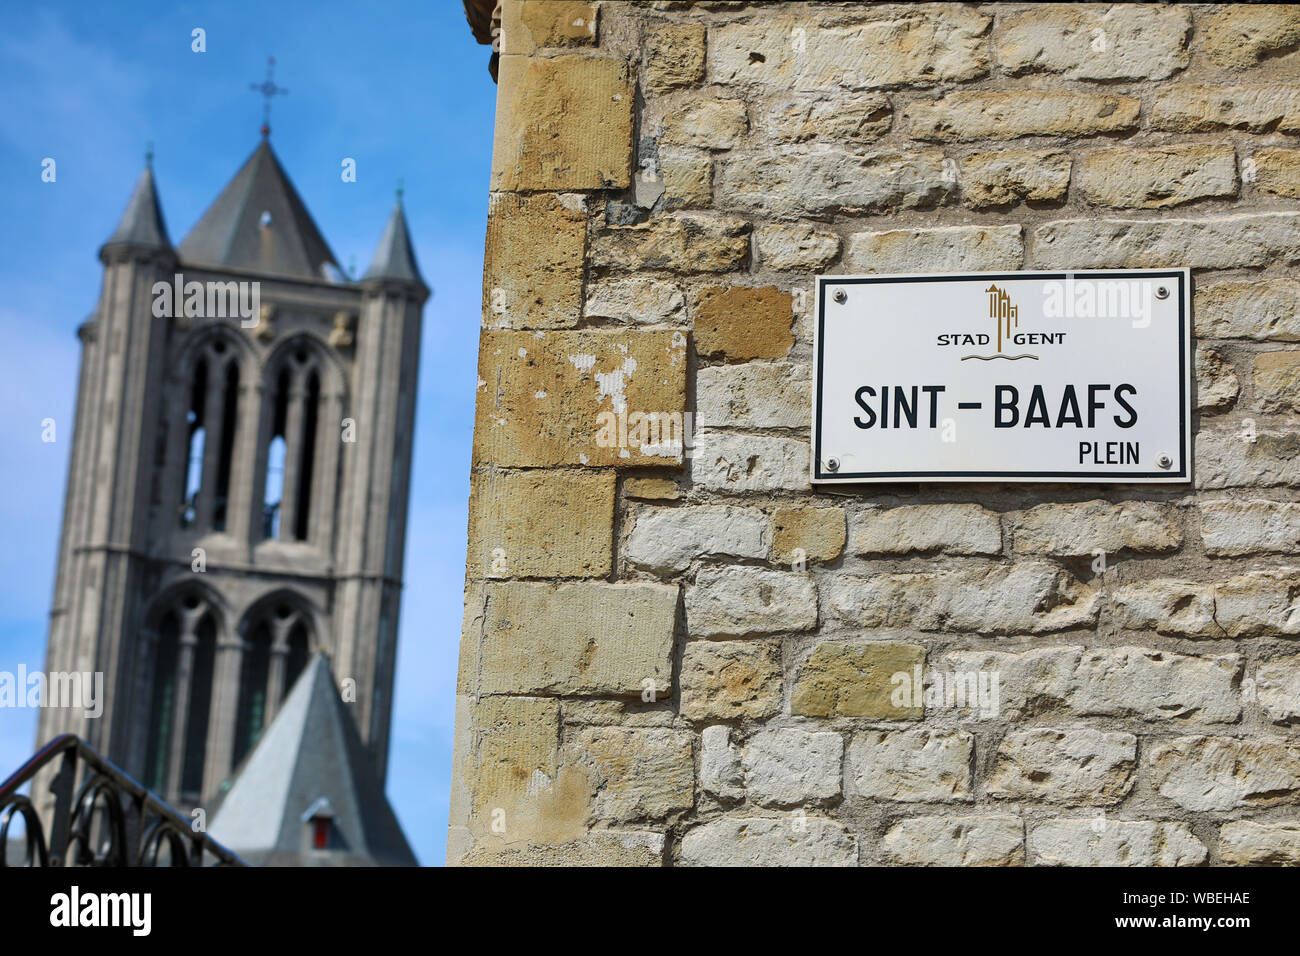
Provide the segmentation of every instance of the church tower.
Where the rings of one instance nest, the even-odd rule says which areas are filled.
[[[317,650],[327,656],[379,781],[386,771],[423,305],[429,294],[417,268],[399,195],[370,268],[359,281],[348,281],[274,153],[264,132],[262,142],[177,248],[167,234],[151,167],[144,169],[120,224],[99,252],[105,275],[98,305],[78,332],[82,345],[75,428],[45,669],[103,673],[105,708],[97,719],[72,709],[42,709],[38,744],[59,733],[75,733],[179,807],[205,805],[221,796]]]

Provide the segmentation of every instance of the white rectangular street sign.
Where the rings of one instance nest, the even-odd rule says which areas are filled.
[[[1191,359],[1189,269],[913,275],[821,276],[816,279],[812,470],[813,482],[1186,482],[1190,480]]]

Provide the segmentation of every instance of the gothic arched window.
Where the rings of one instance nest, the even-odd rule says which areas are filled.
[[[302,336],[285,344],[269,364],[266,377],[268,398],[264,413],[264,469],[260,482],[263,511],[262,529],[264,538],[308,542],[313,541],[313,516],[320,508],[333,506],[326,498],[332,493],[333,483],[325,480],[326,471],[337,468],[337,453],[330,453],[323,430],[327,404],[327,383],[337,381],[320,345]]]
[[[158,619],[150,687],[150,709],[145,754],[144,783],[151,789],[172,799],[182,795],[198,799],[202,789],[213,682],[217,623],[209,605],[200,596],[189,594],[168,605]]]
[[[262,602],[250,612],[245,624],[245,643],[242,661],[232,765],[237,766],[256,745],[307,664],[312,644],[312,634],[309,615],[296,600],[286,595]]]
[[[201,531],[226,531],[229,514],[229,495],[235,456],[240,384],[239,359],[235,351],[222,336],[214,336],[204,343],[194,364],[188,391],[189,396],[185,427],[184,479],[180,512],[180,526]]]
[[[206,394],[206,383],[207,363],[201,359],[196,365],[190,391],[190,401],[186,421],[185,481],[182,501],[181,522],[183,527],[192,527],[195,522],[197,497],[201,486],[206,432],[204,421],[204,405]]]

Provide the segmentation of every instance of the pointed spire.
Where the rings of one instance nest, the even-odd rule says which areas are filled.
[[[403,190],[399,184],[396,202],[388,221],[371,264],[361,281],[376,280],[393,280],[412,284],[427,293],[427,288],[420,274],[411,243],[402,200]]]
[[[172,246],[163,220],[152,168],[152,148],[146,153],[146,165],[135,187],[124,214],[112,236],[105,242],[104,246],[123,245],[146,249],[171,250]]]
[[[343,277],[335,258],[266,138],[262,141],[179,246],[179,254],[185,262],[220,268],[234,268],[262,274],[332,281]]]

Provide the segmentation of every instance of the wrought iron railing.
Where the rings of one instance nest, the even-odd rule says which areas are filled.
[[[246,866],[244,860],[202,832],[193,830],[184,816],[77,737],[65,734],[54,738],[0,786],[0,867],[9,866],[10,828],[16,818],[21,817],[25,825],[25,852],[22,866],[94,866],[107,867],[204,866],[206,856],[218,866]],[[53,815],[47,830],[31,798],[16,791],[48,766],[56,768],[50,790],[53,795]],[[83,782],[77,788],[79,772]]]

